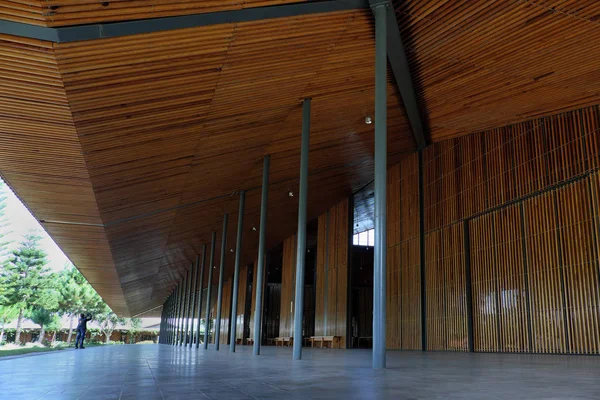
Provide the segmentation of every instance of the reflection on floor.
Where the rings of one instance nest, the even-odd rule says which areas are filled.
[[[0,360],[0,399],[140,399],[144,400],[167,399],[455,399],[597,399],[600,391],[600,357],[446,353],[388,352],[389,369],[377,371],[370,369],[370,350],[352,350],[304,349],[304,360],[295,363],[291,359],[291,348],[264,347],[262,356],[254,358],[250,347],[243,346],[233,355],[225,345],[220,352],[189,349],[164,345],[124,345],[118,346],[89,348],[81,351],[68,351],[10,360]]]

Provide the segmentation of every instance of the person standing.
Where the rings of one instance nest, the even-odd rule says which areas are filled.
[[[91,314],[86,315],[82,314],[81,314],[79,319],[78,322],[77,329],[77,333],[75,347],[77,349],[84,349],[83,343],[85,338],[87,327],[87,322],[91,320],[92,318]]]

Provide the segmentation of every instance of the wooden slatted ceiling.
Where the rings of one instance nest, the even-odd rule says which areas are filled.
[[[126,316],[128,311],[105,233],[94,193],[52,48],[51,43],[0,36],[0,150],[0,171],[11,187],[27,204],[38,220],[43,221],[43,226],[114,310]]]
[[[302,2],[306,0],[113,0],[107,1],[85,0],[0,0],[0,19],[51,27],[143,19],[216,12]]]
[[[200,243],[209,243],[211,230],[220,231],[222,214],[231,213],[227,248],[234,248],[238,197],[230,194],[247,188],[245,260],[250,263],[255,257],[258,236],[250,227],[258,226],[263,155],[271,154],[271,176],[268,244],[273,245],[295,232],[297,197],[288,198],[288,191],[297,191],[302,98],[312,97],[309,216],[314,217],[372,179],[373,126],[364,124],[364,117],[373,114],[374,95],[372,15],[365,10],[236,24],[229,24],[102,40],[55,45],[56,56],[98,204],[131,311],[136,313],[160,304],[200,250]],[[390,75],[389,80],[389,151],[393,154],[413,150],[414,142]],[[233,253],[228,252],[225,273],[230,276],[233,265]]]
[[[600,26],[597,19],[600,14],[600,3],[594,0],[565,1],[561,0],[473,0],[424,1],[395,1],[402,36],[405,42],[422,109],[434,141],[517,122],[539,115],[598,103],[600,99],[600,82],[597,61],[600,57]]]

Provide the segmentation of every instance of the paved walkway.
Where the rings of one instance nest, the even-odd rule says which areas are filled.
[[[0,360],[0,399],[140,399],[144,400],[167,399],[402,399],[600,399],[600,356],[548,356],[448,353],[388,352],[388,370],[375,371],[370,368],[370,352],[365,350],[337,350],[305,349],[305,360],[293,363],[291,359],[291,348],[264,347],[262,356],[253,358],[250,347],[238,347],[238,352],[231,354],[225,345],[220,352],[189,349],[162,345],[124,345],[90,348],[80,351],[59,352],[18,359]]]

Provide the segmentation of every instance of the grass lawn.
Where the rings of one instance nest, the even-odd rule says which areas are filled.
[[[4,350],[0,347],[0,357],[9,356],[20,355],[24,354],[41,352],[56,351],[62,350],[65,348],[43,348],[35,347],[27,348],[23,347],[23,348]]]

